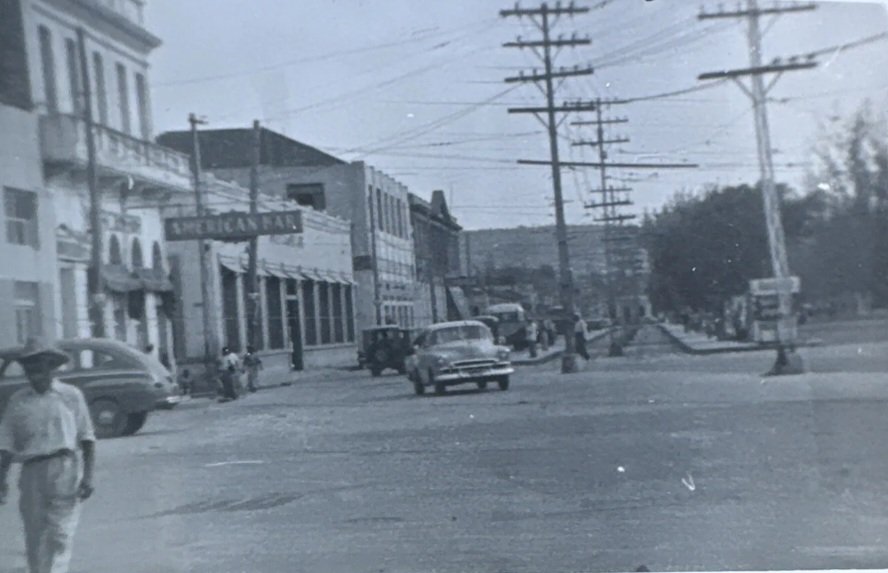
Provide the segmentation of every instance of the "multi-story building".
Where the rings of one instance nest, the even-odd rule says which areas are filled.
[[[51,195],[43,180],[38,132],[38,117],[34,111],[32,94],[28,73],[23,9],[18,1],[3,0],[0,4],[0,188],[2,208],[0,219],[0,347],[21,344],[32,336],[55,337],[55,318],[56,246]]]
[[[262,383],[274,383],[292,381],[292,371],[324,366],[351,365],[355,360],[354,285],[349,222],[279,199],[261,196],[257,206],[260,213],[301,210],[302,228],[301,233],[259,236],[257,249],[258,307],[254,321],[248,318],[248,243],[207,240],[205,244],[212,267],[205,278],[201,276],[201,264],[197,241],[169,241],[168,246],[177,301],[173,313],[176,327],[175,352],[178,365],[189,368],[198,380],[204,366],[206,349],[216,352],[223,346],[242,354],[251,340],[256,342],[256,352],[263,362]],[[201,178],[207,215],[249,211],[249,191],[241,186],[206,174]],[[165,205],[163,213],[166,218],[190,216],[196,213],[195,202]],[[211,304],[203,305],[202,280],[207,280]],[[209,312],[210,334],[204,330],[204,312]]]
[[[408,208],[408,191],[406,186],[382,172],[362,162],[349,163],[270,130],[262,129],[260,137],[260,190],[265,195],[351,221],[353,271],[356,282],[356,318],[359,329],[387,322],[409,326],[414,324],[415,265],[412,229]],[[200,131],[202,166],[218,176],[245,185],[249,183],[253,136],[252,129],[221,129]],[[188,132],[170,132],[158,137],[161,143],[180,150],[186,150],[191,146]]]
[[[455,287],[448,287],[447,280],[460,274],[459,247],[459,234],[462,229],[449,211],[443,191],[437,190],[432,193],[431,201],[427,201],[412,193],[408,195],[413,232],[416,263],[416,293],[415,297],[416,321],[419,326],[446,320],[457,320],[465,317],[467,309],[463,308],[461,293],[457,293]]]
[[[151,344],[162,359],[171,360],[172,334],[168,301],[171,291],[159,204],[191,192],[188,156],[153,143],[147,59],[161,41],[144,28],[143,16],[144,0],[67,0],[21,0],[28,78],[39,125],[40,157],[47,197],[51,197],[55,216],[39,220],[53,226],[51,241],[56,243],[57,284],[54,316],[57,334],[64,336],[88,336],[97,330],[91,319],[91,304],[103,309],[105,334],[144,348]],[[91,269],[91,227],[90,160],[87,116],[92,118],[98,205],[101,220],[102,274],[106,292],[89,297]]]

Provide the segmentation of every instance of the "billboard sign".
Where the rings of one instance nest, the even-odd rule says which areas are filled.
[[[254,213],[235,212],[215,215],[167,218],[165,221],[165,238],[169,241],[181,241],[207,239],[230,241],[248,240],[256,236],[303,233],[302,214],[301,210]]]

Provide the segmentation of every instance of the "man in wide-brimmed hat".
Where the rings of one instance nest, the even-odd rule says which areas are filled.
[[[67,571],[71,553],[73,537],[79,517],[79,504],[92,494],[95,434],[85,398],[77,387],[55,380],[53,372],[68,361],[69,357],[59,349],[31,339],[15,358],[21,365],[31,385],[12,395],[0,420],[0,505],[5,504],[8,492],[7,475],[13,461],[22,463],[20,482],[20,509],[24,525],[29,573],[63,573]],[[82,467],[77,453],[82,450]]]

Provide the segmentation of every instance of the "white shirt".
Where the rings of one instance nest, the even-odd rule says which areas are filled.
[[[17,461],[25,461],[31,458],[51,454],[64,449],[77,452],[81,441],[95,441],[94,429],[87,404],[81,390],[71,385],[54,379],[49,389],[43,394],[37,393],[30,385],[14,393],[10,398],[0,423],[0,450],[11,452]]]
[[[587,333],[587,324],[582,318],[575,323],[574,333],[578,334],[582,334],[585,340]]]
[[[537,327],[535,323],[531,323],[527,325],[526,332],[526,340],[531,341],[536,341],[538,334]]]

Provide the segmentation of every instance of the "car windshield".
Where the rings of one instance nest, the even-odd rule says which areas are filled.
[[[440,344],[462,341],[489,340],[491,337],[489,330],[484,326],[480,325],[463,325],[445,328],[435,331],[434,336],[434,344]]]
[[[520,320],[518,313],[519,312],[513,311],[508,312],[496,313],[495,316],[499,321],[504,322],[515,322]]]

